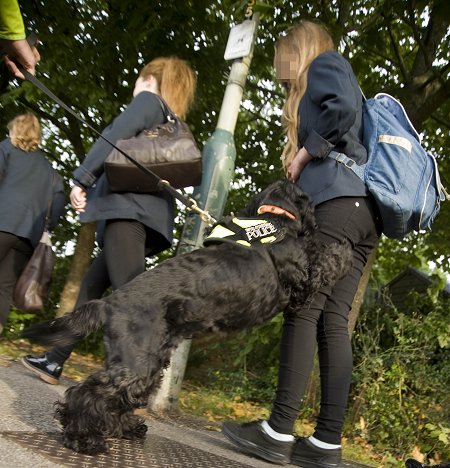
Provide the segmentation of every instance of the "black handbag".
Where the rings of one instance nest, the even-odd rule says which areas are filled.
[[[118,140],[115,146],[124,152],[132,159],[151,171],[162,179],[167,181],[175,188],[200,185],[202,177],[202,157],[194,138],[186,123],[173,113],[161,98],[162,111],[167,115],[167,122],[158,125],[151,129],[143,131],[136,136],[129,139]],[[160,190],[157,179],[152,180],[128,158],[114,147],[104,162],[104,167],[110,190],[116,192],[126,192],[149,193]]]
[[[16,307],[22,311],[35,313],[43,311],[48,295],[53,271],[56,260],[56,256],[53,251],[48,229],[51,212],[52,199],[51,197],[47,210],[44,231],[39,242],[16,283],[13,294],[13,302]],[[52,197],[55,177],[53,175],[52,188]]]

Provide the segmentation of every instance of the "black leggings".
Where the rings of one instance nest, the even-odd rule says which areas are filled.
[[[285,313],[280,349],[280,361],[278,386],[269,422],[271,427],[279,433],[292,434],[313,365],[314,356],[317,342],[320,368],[321,390],[321,399],[320,410],[314,435],[319,440],[333,444],[340,444],[342,431],[352,374],[352,353],[350,339],[348,333],[348,316],[356,290],[369,254],[377,244],[380,235],[376,209],[371,198],[360,197],[336,198],[318,205],[315,210],[321,241],[326,244],[349,240],[353,250],[353,263],[351,271],[331,288],[325,288],[316,294],[310,306]]]
[[[151,249],[148,243],[148,235],[149,231],[141,222],[130,220],[111,220],[106,223],[104,235],[104,245],[102,250],[92,263],[82,282],[75,306],[76,308],[93,299],[100,299],[111,285],[113,290],[119,288],[145,271],[145,258]],[[47,353],[47,357],[50,362],[56,362],[63,365],[77,344],[72,346],[56,347]]]
[[[15,285],[20,275],[27,263],[33,252],[33,248],[30,242],[26,239],[17,236],[11,233],[0,231],[0,325],[2,326],[6,323],[12,301],[12,296]]]

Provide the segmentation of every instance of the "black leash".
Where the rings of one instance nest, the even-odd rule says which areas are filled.
[[[49,97],[83,124],[93,131],[97,135],[118,151],[132,163],[156,182],[158,190],[165,190],[174,197],[179,200],[182,204],[186,206],[187,210],[195,212],[200,215],[202,221],[211,226],[217,221],[206,211],[201,209],[193,198],[187,196],[181,193],[172,187],[169,182],[161,178],[156,174],[141,164],[118,147],[82,118],[51,91],[38,79],[30,73],[20,64],[16,63],[19,69],[23,74],[26,79],[32,83]],[[32,46],[37,40],[36,35],[32,34],[26,39]],[[0,56],[5,53],[2,49]]]

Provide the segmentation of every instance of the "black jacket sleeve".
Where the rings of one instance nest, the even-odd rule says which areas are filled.
[[[101,134],[113,143],[115,143],[120,139],[126,139],[135,136],[143,130],[152,128],[163,120],[164,116],[160,100],[154,93],[143,91],[136,96],[127,107]],[[112,149],[111,145],[101,138],[99,138],[90,149],[84,161],[73,173],[73,177],[75,182],[86,188],[92,186],[96,180],[104,171],[104,162],[108,155]]]
[[[346,60],[336,52],[328,52],[320,55],[312,62],[309,68],[306,93],[313,104],[319,108],[319,113],[303,145],[312,157],[322,159],[327,157],[329,153],[354,124],[357,111],[354,85],[351,80],[352,71]]]

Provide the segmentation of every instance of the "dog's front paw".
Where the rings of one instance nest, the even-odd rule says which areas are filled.
[[[136,425],[134,428],[130,429],[132,430],[124,431],[122,437],[125,439],[132,440],[136,440],[145,438],[148,428],[144,423]]]
[[[82,453],[90,455],[95,455],[109,452],[109,445],[105,438],[99,436],[97,437],[91,435],[89,436],[77,436],[65,434],[63,440],[63,444],[65,447],[75,451],[75,452]]]

